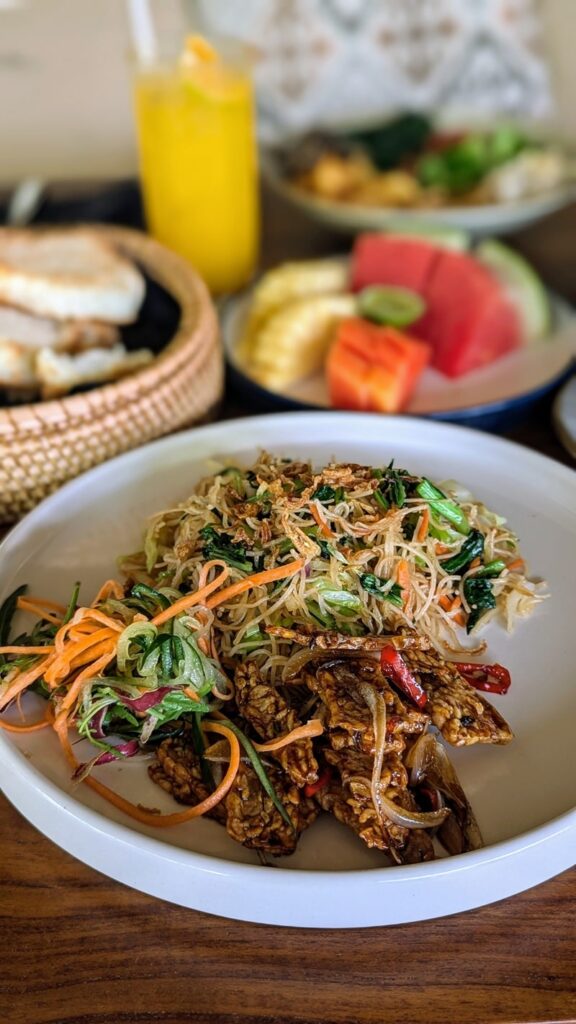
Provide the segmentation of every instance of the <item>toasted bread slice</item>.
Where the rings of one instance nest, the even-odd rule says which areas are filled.
[[[45,347],[60,351],[73,352],[96,347],[110,347],[120,340],[118,326],[87,320],[78,320],[62,321],[49,318],[36,316],[13,307],[0,305],[0,343],[12,342],[32,351]]]
[[[144,296],[145,286],[143,277],[133,264],[120,255],[110,244],[95,231],[87,229],[49,229],[40,231],[4,228],[0,232],[0,301],[42,316],[60,319],[79,318],[126,324],[135,320]]]
[[[59,397],[82,385],[102,383],[115,380],[132,372],[148,364],[153,358],[153,354],[147,349],[128,352],[122,343],[107,349],[93,349],[73,355],[58,353],[46,348],[40,351],[36,359],[36,374],[41,386],[41,394],[44,399]]]
[[[37,378],[35,370],[36,354],[35,349],[28,348],[12,341],[0,341],[0,388],[31,389],[37,385]]]

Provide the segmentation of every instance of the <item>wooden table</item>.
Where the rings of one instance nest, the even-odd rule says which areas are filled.
[[[303,931],[238,923],[179,908],[130,890],[84,866],[41,836],[0,796],[1,937],[0,968],[0,1024],[296,1024],[441,1024],[478,1024],[482,1022],[563,1022],[576,1020],[574,899],[576,895],[576,871],[572,870],[532,890],[489,907],[424,924],[350,931]],[[516,239],[554,288],[576,301],[573,255],[576,220],[576,205]],[[344,248],[345,240],[305,221],[301,216],[267,197],[264,254],[266,264],[290,257],[329,253]],[[508,433],[513,438],[570,465],[551,428],[547,401],[529,419]],[[248,412],[230,395],[223,411],[225,415]]]

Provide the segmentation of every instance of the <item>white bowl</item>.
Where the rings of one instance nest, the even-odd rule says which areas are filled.
[[[333,229],[349,234],[372,230],[381,231],[392,229],[400,223],[459,229],[469,232],[476,238],[506,235],[523,229],[568,205],[576,199],[576,184],[569,182],[548,190],[515,201],[455,205],[429,209],[370,206],[321,199],[291,184],[282,174],[273,153],[264,152],[261,159],[262,170],[265,180],[276,193],[317,221]]]
[[[34,592],[63,600],[79,576],[83,582],[83,595],[88,599],[103,579],[114,572],[116,555],[137,548],[145,516],[186,497],[198,477],[210,471],[209,458],[236,456],[250,462],[262,444],[272,451],[323,463],[332,457],[383,465],[391,460],[434,479],[456,478],[506,517],[520,536],[522,550],[533,573],[547,578],[551,597],[510,636],[494,624],[487,631],[489,659],[508,665],[514,682],[508,694],[493,700],[514,728],[516,739],[506,747],[478,747],[453,751],[453,758],[487,841],[483,850],[422,865],[382,867],[382,858],[334,820],[322,817],[304,834],[297,853],[272,867],[261,867],[253,854],[231,840],[217,822],[198,820],[167,830],[155,830],[128,820],[89,789],[73,785],[53,734],[47,730],[22,736],[0,733],[0,767],[3,792],[37,828],[82,861],[134,888],[195,909],[255,922],[312,927],[353,927],[392,924],[452,914],[497,900],[535,885],[572,865],[576,848],[576,760],[573,667],[576,661],[573,590],[576,564],[576,475],[562,465],[502,440],[457,427],[405,418],[320,413],[280,415],[227,422],[170,437],[108,462],[67,485],[32,512],[5,540],[0,551],[3,596],[24,581]],[[142,761],[97,768],[98,774],[130,799],[166,810],[173,806],[171,799],[149,781]]]

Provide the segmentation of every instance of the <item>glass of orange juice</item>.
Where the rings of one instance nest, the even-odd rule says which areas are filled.
[[[229,45],[218,50],[200,36],[190,36],[178,61],[139,67],[135,85],[136,116],[139,141],[141,179],[147,226],[154,237],[190,261],[203,277],[214,295],[237,290],[249,281],[255,269],[259,247],[259,202],[253,89],[248,59]]]

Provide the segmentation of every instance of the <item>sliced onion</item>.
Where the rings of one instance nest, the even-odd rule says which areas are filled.
[[[300,648],[285,663],[282,674],[283,681],[287,682],[297,677],[305,666],[311,662],[323,662],[328,665],[339,661],[343,662],[349,659],[359,661],[378,660],[380,651],[374,652],[356,649],[348,650],[339,648],[327,649],[319,648],[315,649],[307,648]]]
[[[172,687],[159,687],[147,691],[137,698],[129,698],[120,692],[118,696],[121,703],[130,709],[138,713],[145,713],[163,700],[167,693],[171,692]]]
[[[370,788],[374,806],[380,819],[382,818],[383,807],[382,807],[381,778],[386,741],[386,734],[387,712],[385,701],[382,694],[366,683],[358,681],[358,691],[368,706],[372,714],[375,739],[375,750]]]
[[[386,817],[401,827],[409,828],[431,828],[442,824],[451,813],[449,808],[442,808],[436,811],[428,812],[418,812],[407,809],[397,804],[380,791],[379,800],[382,810]]]
[[[405,763],[411,771],[410,785],[417,785],[425,779],[439,792],[443,794],[451,805],[453,819],[440,834],[440,838],[450,853],[457,853],[481,848],[483,844],[482,836],[471,806],[445,749],[432,733],[424,733],[418,739],[407,755]]]
[[[405,763],[411,770],[410,784],[416,786],[425,779],[460,806],[467,807],[468,802],[458,778],[444,747],[438,741],[432,733],[425,732],[418,739],[407,755]]]
[[[115,749],[117,750],[121,757],[128,758],[132,757],[139,753],[140,747],[138,740],[131,740],[116,745]],[[97,757],[93,763],[95,766],[104,764],[119,760],[119,759],[113,752],[105,751]]]

